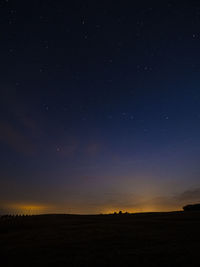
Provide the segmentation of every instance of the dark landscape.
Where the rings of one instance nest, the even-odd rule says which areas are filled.
[[[0,220],[0,232],[1,258],[2,266],[13,266],[20,264],[19,266],[199,266],[200,218],[200,212],[192,212],[150,213],[111,215],[49,215],[27,216],[3,216]]]

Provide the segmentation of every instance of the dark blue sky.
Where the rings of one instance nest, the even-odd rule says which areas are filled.
[[[200,67],[200,3],[196,1],[163,1],[159,3],[151,1],[129,2],[103,1],[97,3],[93,1],[36,1],[9,1],[0,1],[0,71],[1,75],[0,84],[0,199],[2,212],[22,212],[26,213],[51,212],[93,213],[108,212],[120,209],[131,211],[149,211],[181,209],[182,205],[200,200],[200,81],[199,77]]]

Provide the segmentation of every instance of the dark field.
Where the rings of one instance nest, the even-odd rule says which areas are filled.
[[[1,266],[13,266],[20,264],[20,266],[200,266],[200,212],[176,212],[172,213],[153,213],[125,215],[95,215],[91,216],[65,215],[47,215],[20,217],[0,218],[0,226]]]

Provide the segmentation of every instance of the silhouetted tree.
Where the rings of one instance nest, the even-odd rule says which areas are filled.
[[[190,204],[192,205],[187,205],[183,207],[183,210],[186,211],[200,211],[200,204]]]

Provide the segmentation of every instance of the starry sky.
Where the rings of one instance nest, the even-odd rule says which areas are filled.
[[[50,0],[22,1],[2,0],[0,7],[0,213],[95,213],[108,213],[120,210],[134,212],[180,210],[183,205],[200,201],[200,48],[200,1],[107,1],[56,1]]]

